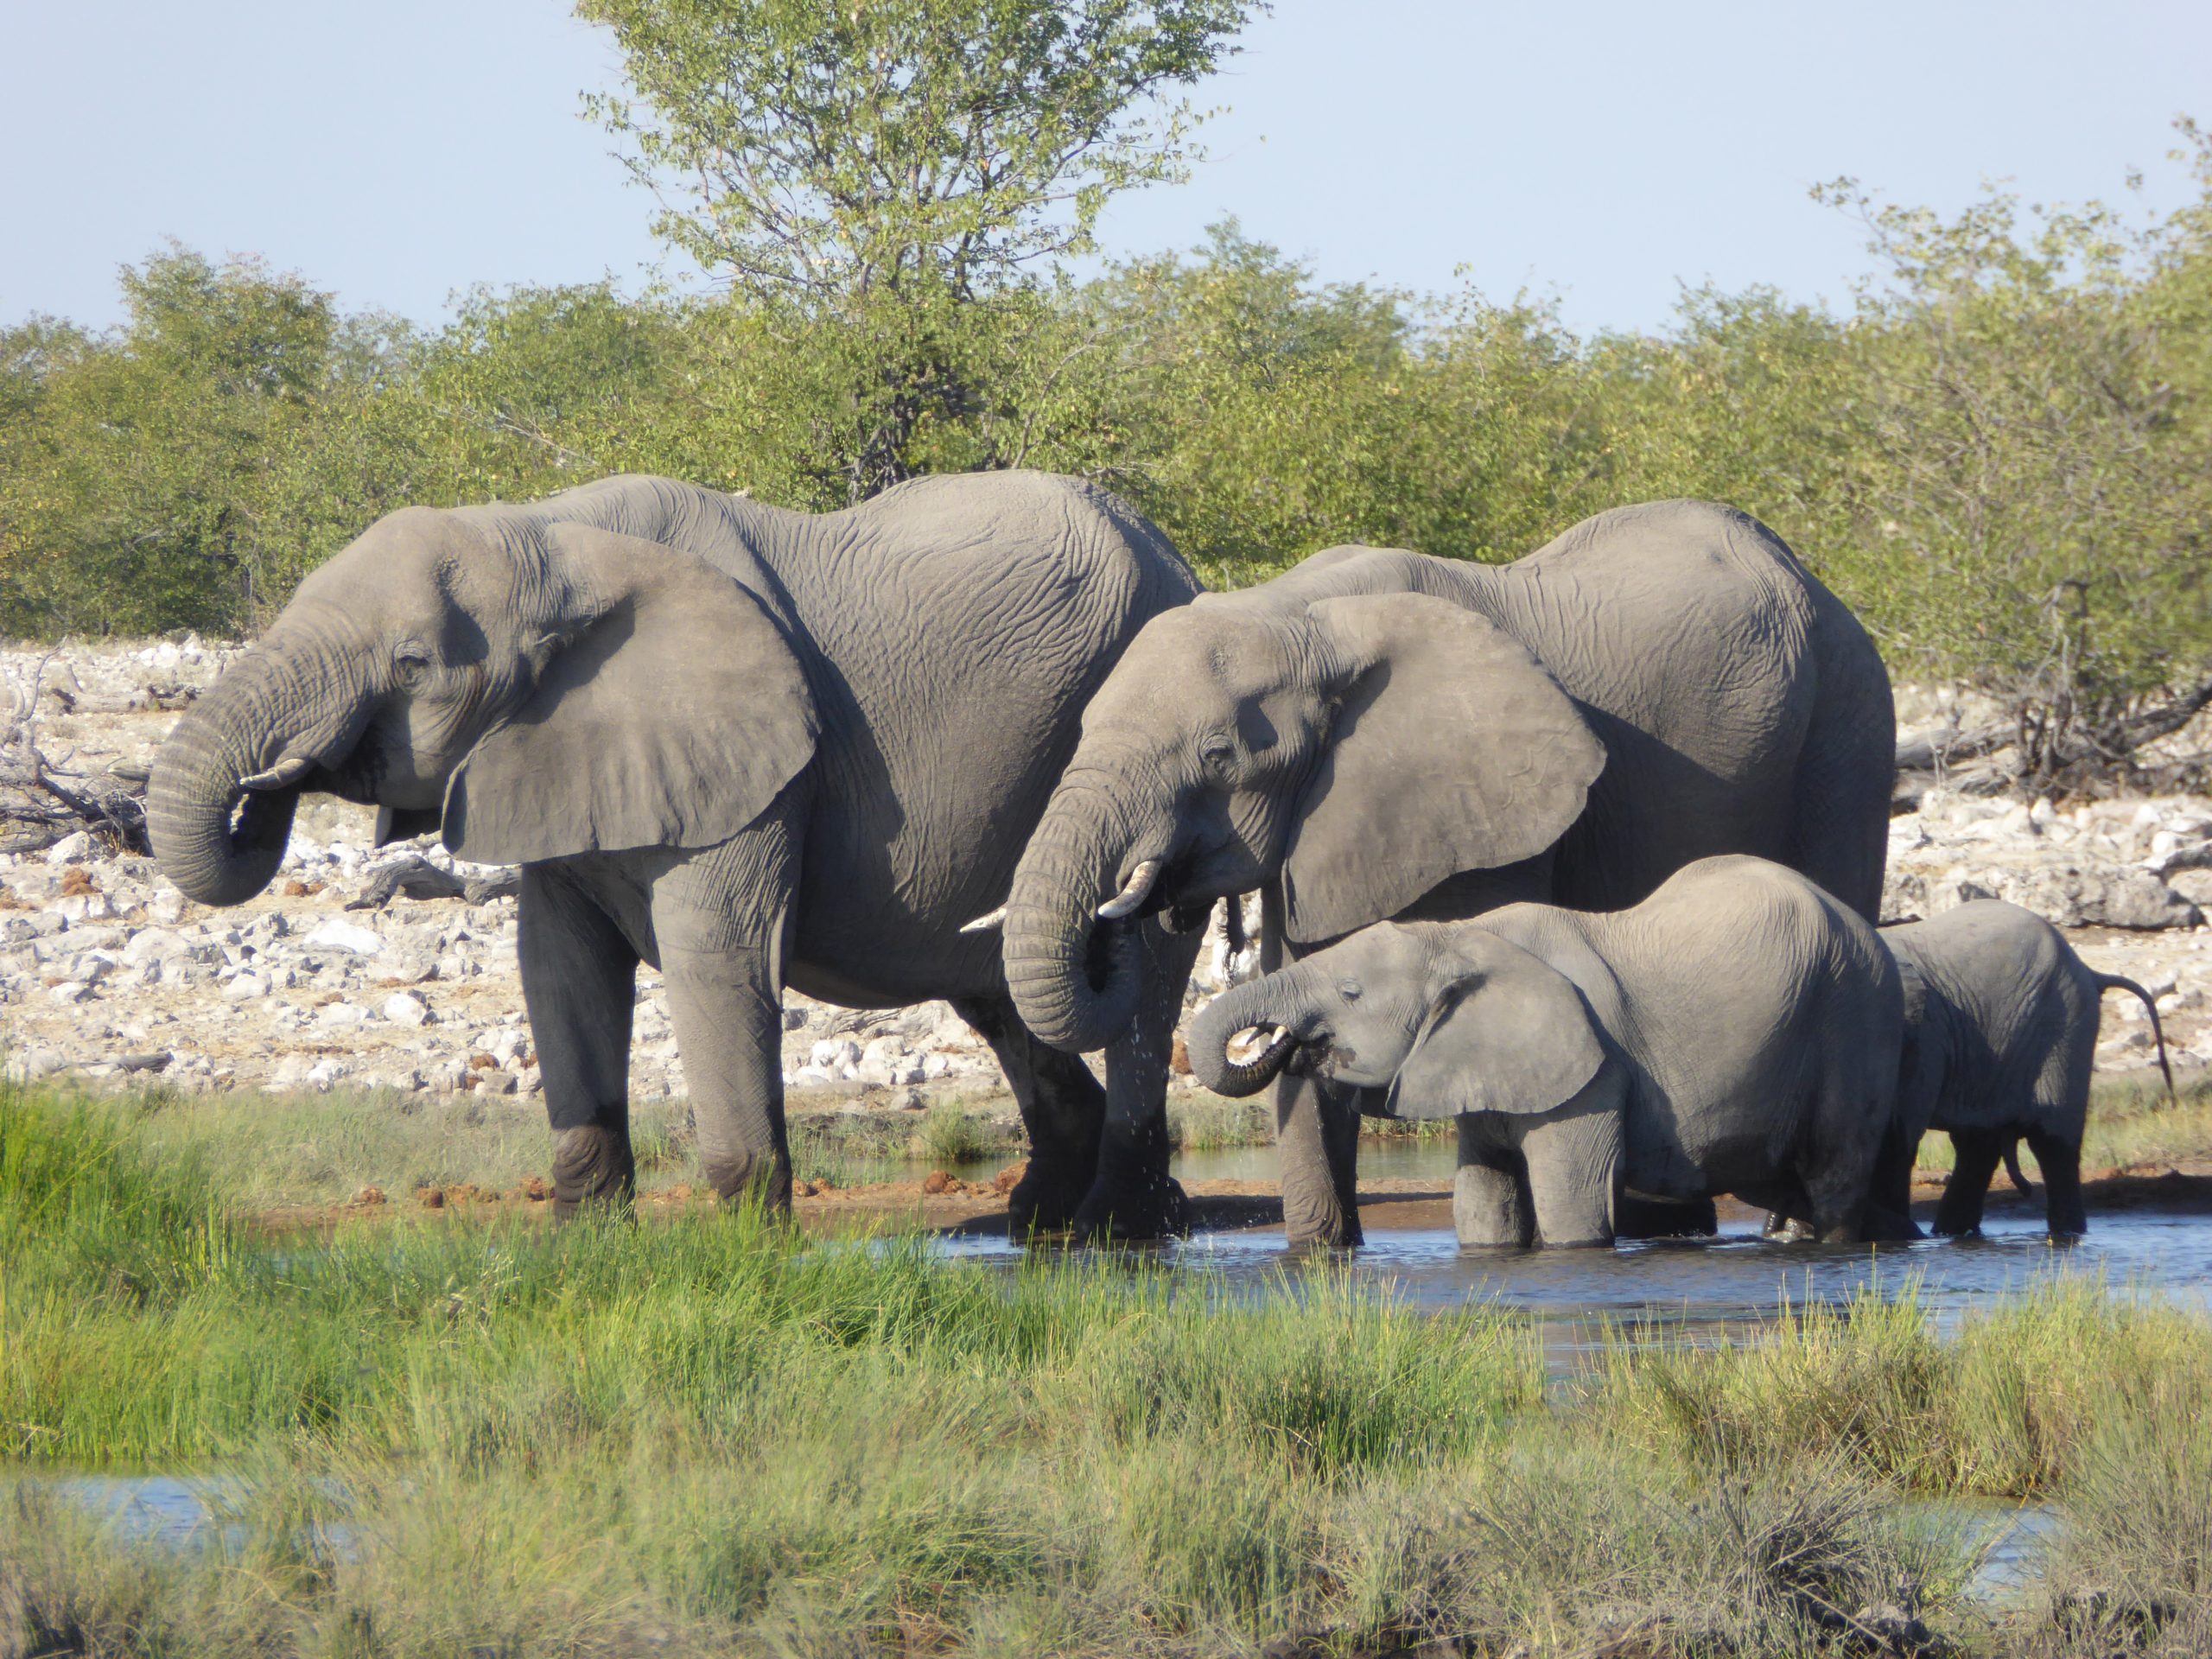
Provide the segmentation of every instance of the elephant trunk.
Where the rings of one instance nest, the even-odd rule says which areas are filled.
[[[1144,892],[1132,893],[1117,871],[1129,839],[1116,831],[1103,795],[1081,784],[1062,783],[1016,869],[1004,920],[1004,963],[1010,991],[1023,1021],[1042,1041],[1066,1052],[1079,1052],[1103,1048],[1123,1033],[1135,1018],[1141,988],[1132,913],[1144,900]],[[1157,877],[1157,864],[1135,874]]]
[[[319,755],[296,709],[298,676],[283,672],[265,652],[258,651],[236,665],[179,721],[155,758],[146,793],[148,829],[155,855],[163,873],[190,899],[213,906],[235,905],[254,897],[275,877],[286,848],[303,779]]]
[[[1204,1086],[1218,1095],[1239,1098],[1256,1093],[1274,1081],[1296,1052],[1300,1040],[1290,1029],[1279,1028],[1257,1056],[1242,1062],[1230,1058],[1230,1043],[1242,1032],[1276,1025],[1268,1003],[1280,995],[1281,987],[1259,981],[1233,988],[1205,1006],[1192,1026],[1185,1040],[1192,1073]]]

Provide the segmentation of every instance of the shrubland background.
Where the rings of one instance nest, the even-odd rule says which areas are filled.
[[[658,194],[664,237],[718,279],[709,296],[626,297],[611,285],[469,292],[444,327],[343,310],[308,276],[169,245],[120,273],[129,321],[105,334],[40,316],[0,329],[0,632],[251,631],[315,564],[396,506],[531,498],[619,470],[664,473],[793,508],[833,510],[925,472],[1031,466],[1097,479],[1148,512],[1216,587],[1258,581],[1322,547],[1359,541],[1491,561],[1518,556],[1591,512],[1652,497],[1703,496],[1743,506],[1777,529],[1869,623],[1897,675],[1961,682],[1993,695],[2031,783],[2126,770],[2132,752],[2212,702],[2212,141],[2184,119],[2172,161],[2195,177],[2195,200],[2167,217],[2103,205],[2046,211],[1996,189],[1955,219],[1883,203],[1847,179],[1819,194],[1865,223],[1878,270],[1840,309],[1797,304],[1769,289],[1688,291],[1664,334],[1572,335],[1545,302],[1330,284],[1226,221],[1198,250],[1118,263],[1076,263],[1107,195],[1186,171],[1193,115],[1162,95],[1202,80],[1230,51],[1247,8],[1227,0],[906,0],[849,12],[813,2],[585,0],[623,47],[629,98],[592,101]]]

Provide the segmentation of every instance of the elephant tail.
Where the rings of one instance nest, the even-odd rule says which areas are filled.
[[[2156,1042],[2158,1057],[2170,1105],[2178,1105],[2177,1096],[2170,1065],[2159,1014],[2155,1001],[2145,987],[2129,978],[2116,975],[2096,974],[2094,977],[2101,993],[2112,989],[2121,989],[2131,993],[2141,1001],[2149,1014]]]
[[[2033,1186],[2024,1175],[2018,1160],[2018,1140],[2006,1140],[2003,1154],[2003,1162],[2008,1176],[2016,1190],[2021,1196],[2032,1199],[2035,1195]]]

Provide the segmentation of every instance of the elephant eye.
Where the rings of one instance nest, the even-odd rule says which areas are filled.
[[[1362,996],[1364,988],[1357,980],[1347,978],[1339,982],[1338,988],[1339,994],[1345,1001],[1356,1001]]]
[[[402,690],[412,692],[419,689],[429,675],[430,666],[427,658],[415,652],[402,652],[396,658],[396,677]]]
[[[1200,752],[1203,759],[1210,764],[1218,766],[1227,766],[1234,760],[1236,754],[1235,746],[1227,736],[1217,734],[1204,740]]]

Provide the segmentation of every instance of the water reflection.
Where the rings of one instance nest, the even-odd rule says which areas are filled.
[[[1788,1302],[1842,1301],[1864,1290],[1891,1294],[1910,1284],[1942,1326],[1977,1303],[2057,1276],[2094,1279],[2156,1291],[2202,1310],[2212,1276],[2212,1228],[2202,1217],[2139,1210],[2093,1215],[2086,1239],[2054,1244],[2031,1216],[1992,1217],[1982,1240],[1930,1240],[1878,1247],[1772,1243],[1749,1224],[1726,1227],[1716,1239],[1624,1243],[1609,1250],[1463,1251],[1448,1228],[1370,1229],[1367,1245],[1334,1256],[1354,1278],[1388,1285],[1417,1307],[1439,1310],[1478,1304],[1531,1314],[1563,1327],[1548,1332],[1548,1345],[1562,1361],[1592,1339],[1599,1322],[1630,1323],[1694,1341],[1734,1340]],[[1154,1258],[1226,1283],[1264,1290],[1294,1261],[1278,1228],[1201,1233],[1154,1248]],[[941,1246],[949,1255],[988,1262],[1018,1260],[1024,1248],[1002,1237],[949,1237]]]

